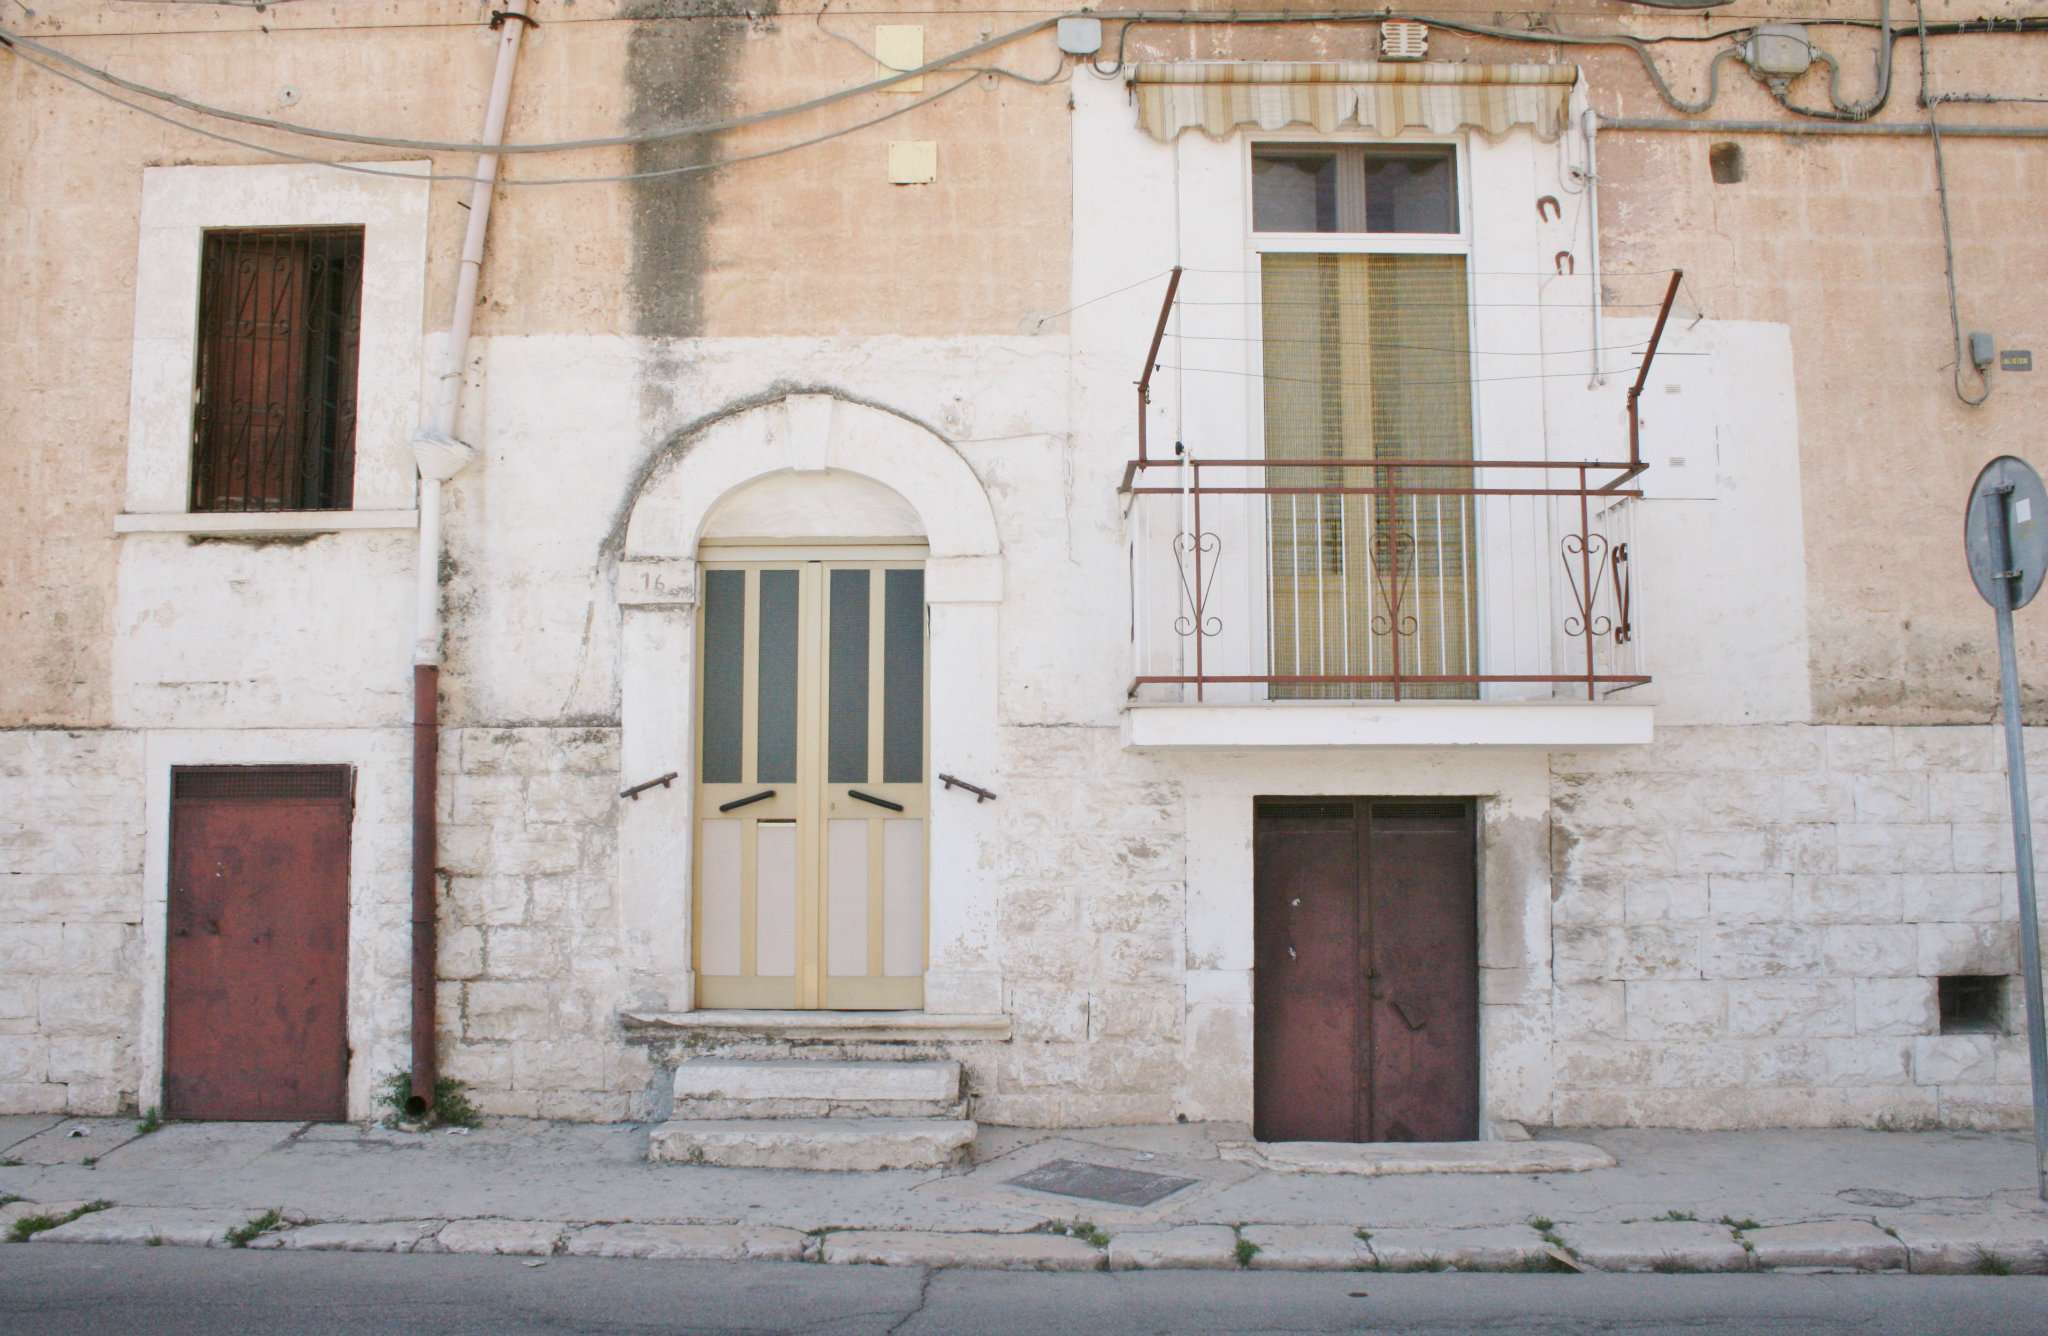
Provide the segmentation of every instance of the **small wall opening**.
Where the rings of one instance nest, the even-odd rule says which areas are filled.
[[[1944,976],[1937,981],[1941,1034],[2003,1033],[2003,998],[2005,979],[2001,976]]]
[[[1724,141],[1711,145],[1709,151],[1709,164],[1712,180],[1717,184],[1731,184],[1741,182],[1744,178],[1744,164],[1742,147],[1737,143]]]

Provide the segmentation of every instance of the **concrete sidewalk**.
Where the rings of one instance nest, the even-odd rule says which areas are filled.
[[[646,1163],[647,1127],[492,1120],[471,1133],[413,1133],[353,1125],[171,1124],[143,1137],[133,1120],[0,1117],[0,1200],[0,1236],[15,1229],[36,1241],[230,1246],[229,1232],[262,1224],[245,1245],[260,1248],[781,1260],[1034,1269],[1158,1268],[1718,1271],[1816,1269],[1953,1273],[2048,1273],[2048,1216],[2034,1200],[2030,1139],[2007,1133],[1586,1131],[1460,1148],[1434,1160],[1251,1147],[1241,1124],[1047,1131],[983,1127],[970,1162],[953,1170],[831,1174]],[[1478,1172],[1490,1156],[1514,1172]],[[1098,1197],[1059,1195],[1045,1186],[1096,1192]]]

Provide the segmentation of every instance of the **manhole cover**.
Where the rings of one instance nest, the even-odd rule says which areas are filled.
[[[1841,1200],[1858,1205],[1886,1208],[1901,1208],[1915,1205],[1918,1199],[1908,1195],[1886,1190],[1860,1188],[1840,1191],[1836,1194]]]
[[[1061,1159],[1049,1162],[1007,1181],[1013,1185],[1036,1191],[1135,1207],[1149,1206],[1176,1192],[1195,1184],[1199,1180]]]

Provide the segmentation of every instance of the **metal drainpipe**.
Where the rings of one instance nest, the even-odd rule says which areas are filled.
[[[416,1117],[429,1113],[438,1076],[436,1045],[437,905],[438,676],[442,653],[440,586],[442,484],[467,464],[473,449],[454,438],[499,157],[494,151],[478,154],[443,369],[435,384],[431,409],[413,443],[419,471],[419,530],[414,657],[412,845],[412,954],[411,1093],[406,1112]],[[491,147],[502,143],[513,75],[526,26],[527,0],[504,0],[496,65],[480,142]]]

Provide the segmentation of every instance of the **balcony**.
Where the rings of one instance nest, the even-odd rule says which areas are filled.
[[[1132,670],[1125,740],[1133,747],[1252,748],[1502,746],[1574,748],[1645,743],[1651,732],[1637,529],[1643,503],[1634,409],[1650,361],[1647,355],[1628,394],[1631,445],[1626,458],[1316,458],[1153,456],[1144,443],[1124,474]]]

